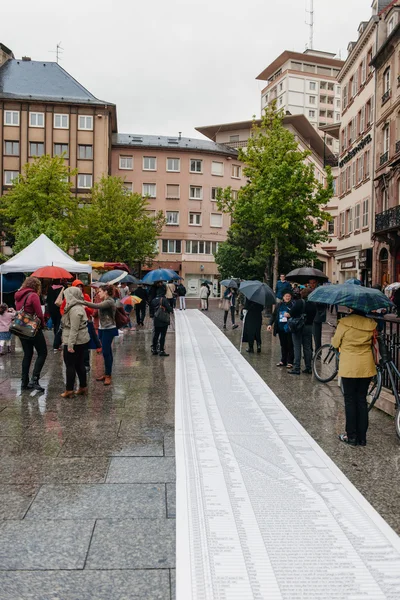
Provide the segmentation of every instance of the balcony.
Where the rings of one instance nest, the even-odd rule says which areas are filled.
[[[396,144],[395,149],[396,155],[399,151],[400,153],[400,141],[397,141]]]
[[[383,94],[382,99],[382,106],[388,101],[391,95],[391,90],[389,89]]]
[[[380,166],[381,166],[388,161],[389,157],[389,153],[388,151],[386,152],[380,156]]]
[[[222,145],[224,145],[228,146],[232,148],[246,148],[248,144],[248,140],[243,140],[241,141],[237,141],[221,142]]]
[[[375,215],[375,232],[377,233],[389,230],[394,229],[400,228],[400,205]]]

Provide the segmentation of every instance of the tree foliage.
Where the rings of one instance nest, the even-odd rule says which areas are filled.
[[[269,279],[271,261],[273,261],[274,279],[276,282],[279,268],[300,260],[310,261],[316,256],[312,247],[329,237],[323,225],[332,218],[324,209],[333,193],[331,172],[327,167],[327,186],[315,180],[314,166],[309,159],[311,152],[300,150],[294,135],[283,126],[283,113],[275,111],[275,105],[266,110],[260,126],[253,125],[252,135],[245,150],[240,150],[239,157],[245,164],[244,171],[248,183],[239,191],[237,199],[233,198],[231,189],[227,188],[218,195],[219,209],[232,214],[232,222],[226,243],[221,245],[216,257],[220,270],[225,273],[229,265],[229,252],[234,250],[238,265],[242,265],[246,279],[255,271]],[[230,275],[240,276],[234,271]]]
[[[18,178],[8,193],[3,196],[0,212],[0,222],[4,223],[4,227],[8,237],[13,238],[13,251],[17,252],[24,248],[42,233],[46,234],[57,244],[66,251],[73,242],[76,231],[78,208],[78,199],[72,195],[70,177],[77,173],[66,166],[63,157],[45,155],[24,166],[22,174]]]
[[[79,250],[78,254],[81,259],[88,259],[114,262],[127,262],[130,266],[137,262],[146,263],[157,255],[156,241],[165,222],[162,212],[158,213],[155,218],[150,217],[146,211],[149,205],[147,200],[138,194],[130,193],[125,189],[122,179],[110,176],[102,178],[94,187],[80,216],[80,229],[76,241]]]

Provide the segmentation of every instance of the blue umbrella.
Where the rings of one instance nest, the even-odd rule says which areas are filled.
[[[137,284],[141,283],[141,280],[132,275],[128,274],[126,274],[126,275],[122,280],[121,278],[120,283]]]
[[[173,277],[172,273],[175,273],[175,276],[179,277],[174,271],[167,269],[157,269],[147,273],[142,279],[143,283],[150,285],[153,283],[160,281],[170,281]]]
[[[166,271],[170,272],[171,276],[170,279],[174,280],[178,280],[183,279],[182,277],[177,274],[174,270],[170,269],[166,269]]]
[[[313,291],[309,296],[307,300],[318,303],[333,305],[340,305],[359,310],[367,314],[372,311],[384,308],[391,309],[394,305],[383,293],[376,289],[366,287],[352,284],[345,283],[340,285],[322,286]]]
[[[351,279],[350,279],[345,282],[347,284],[352,284],[361,286],[363,285],[361,281],[358,279],[353,279],[355,278]]]
[[[1,275],[2,281],[2,285],[3,293],[10,293],[14,292],[20,288],[22,284],[25,279],[25,275],[22,273],[10,273]]]
[[[237,289],[238,287],[237,281],[233,279],[232,279],[221,280],[220,285],[221,285],[227,288],[232,288]]]
[[[271,305],[276,303],[276,299],[275,295],[273,291],[268,285],[257,280],[251,280],[245,281],[240,283],[239,291],[249,300],[263,306]]]
[[[113,284],[119,282],[128,275],[126,271],[122,270],[110,270],[112,271],[105,272],[100,278],[100,282],[104,284]]]

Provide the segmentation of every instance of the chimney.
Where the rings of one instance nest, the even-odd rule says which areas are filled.
[[[23,56],[22,59],[22,61],[27,61],[25,62],[31,61],[31,57],[25,56]]]
[[[12,51],[3,44],[0,41],[0,66],[4,64],[7,60],[15,58]]]
[[[178,139],[181,140],[182,134],[182,132],[179,132],[179,134]]]

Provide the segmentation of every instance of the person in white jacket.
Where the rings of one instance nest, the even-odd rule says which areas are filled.
[[[206,312],[207,308],[208,289],[205,284],[202,284],[201,287],[200,295],[201,303],[201,310]]]

